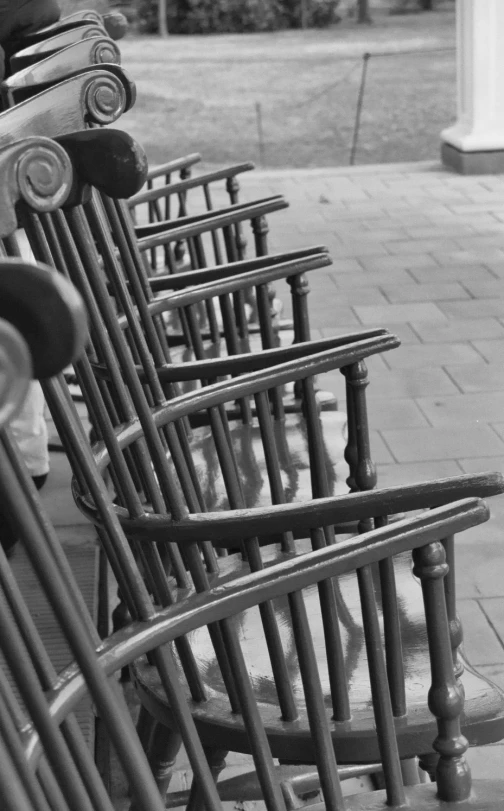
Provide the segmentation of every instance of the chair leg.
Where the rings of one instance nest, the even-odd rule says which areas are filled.
[[[404,785],[409,786],[418,785],[421,781],[419,766],[418,762],[416,758],[410,758],[401,761],[401,771]]]
[[[205,748],[204,750],[215,782],[217,783],[220,774],[226,766],[225,759],[229,750],[219,749],[213,749]],[[186,807],[186,811],[203,811],[204,807],[203,800],[193,779],[191,791],[188,803]],[[239,801],[239,796],[236,801]]]
[[[436,778],[436,770],[439,757],[440,756],[436,753],[433,752],[428,754],[420,756],[419,759],[419,764],[421,769],[428,774],[432,782],[435,782]]]
[[[148,753],[148,757],[155,781],[162,797],[165,798],[173,773],[174,765],[181,747],[182,741],[181,737],[179,733],[168,728],[162,724],[156,722],[151,733]]]
[[[141,705],[136,726],[137,733],[142,746],[145,752],[149,753],[150,744],[155,724],[155,720],[151,714],[147,711],[143,705]]]

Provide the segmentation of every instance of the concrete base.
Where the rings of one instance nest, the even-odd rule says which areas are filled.
[[[464,152],[447,143],[443,143],[441,147],[441,156],[443,164],[448,167],[463,175],[496,174],[504,173],[504,149],[498,150],[475,152]]]

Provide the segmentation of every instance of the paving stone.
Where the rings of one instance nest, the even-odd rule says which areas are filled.
[[[338,326],[358,327],[361,323],[350,307],[338,306],[336,297],[334,303],[330,300],[323,305],[319,305],[315,319],[313,319],[319,328]]]
[[[458,281],[463,282],[465,278],[475,282],[480,281],[490,281],[495,280],[494,273],[483,264],[468,263],[466,264],[448,264],[441,266],[433,261],[431,266],[411,267],[410,274],[418,283],[435,283],[451,281]]]
[[[439,396],[449,394],[457,394],[459,390],[443,369],[436,368],[405,368],[400,370],[388,371],[373,381],[374,393],[378,396],[387,396],[398,399],[410,397],[419,397],[431,395]]]
[[[381,290],[375,286],[348,287],[342,288],[338,284],[336,287],[336,299],[339,304],[345,304],[350,306],[359,305],[387,305],[387,299]],[[333,295],[332,290],[326,288],[326,295]]]
[[[502,579],[502,550],[497,543],[482,542],[481,538],[477,541],[467,538],[465,532],[457,535],[455,555],[457,599],[501,597],[504,591]],[[489,500],[490,508],[493,500]]]
[[[380,243],[368,242],[356,242],[348,241],[335,247],[331,251],[335,258],[344,257],[342,258],[353,257],[370,257],[387,256],[387,252],[384,246]]]
[[[375,428],[379,430],[386,428],[404,428],[426,426],[428,422],[413,400],[409,399],[395,399],[369,396],[367,400],[368,404],[368,412],[370,424]]]
[[[458,263],[463,263],[474,264],[487,261],[504,261],[504,252],[498,247],[491,246],[486,248],[481,247],[476,250],[466,250],[433,252],[433,256],[439,265],[450,265]]]
[[[395,304],[387,306],[357,306],[354,308],[358,317],[363,324],[387,325],[397,322],[411,322],[424,320],[429,321],[440,320],[444,320],[446,317],[436,304],[428,303],[413,303],[411,304]]]
[[[369,286],[379,286],[383,284],[397,285],[410,284],[414,281],[406,270],[393,269],[375,270],[364,270],[361,266],[358,273],[347,273],[338,274],[337,270],[332,271],[333,276],[339,287],[344,288],[356,287],[361,288]]]
[[[363,267],[367,270],[373,271],[378,270],[394,270],[392,269],[406,270],[416,268],[434,267],[439,269],[439,265],[432,256],[427,253],[422,253],[412,254],[408,254],[367,257],[359,254],[359,260]],[[491,273],[487,276],[492,279]]]
[[[359,231],[356,226],[355,230],[348,231],[343,223],[341,226],[334,227],[334,232],[343,243],[353,241],[358,237],[359,241],[365,243],[384,243],[395,240],[404,240],[407,235],[402,229],[398,228],[381,229],[363,230],[361,226]]]
[[[468,292],[458,282],[446,282],[444,283],[412,284],[397,286],[384,286],[383,292],[390,302],[394,303],[401,302],[415,302],[443,300],[462,300],[471,298]]]
[[[410,239],[402,241],[393,241],[385,243],[388,251],[392,254],[404,254],[408,255],[413,254],[425,254],[437,252],[445,253],[453,250],[457,250],[458,244],[452,240],[446,239]]]
[[[477,299],[482,298],[504,298],[504,280],[500,281],[474,282],[470,280],[466,280],[464,283],[464,287],[470,292],[473,297]]]
[[[475,778],[483,780],[494,780],[502,775],[502,764],[504,761],[504,744],[497,744],[478,747],[470,747],[466,753],[466,758],[468,763]]]
[[[443,460],[419,462],[401,464],[380,465],[378,468],[378,482],[380,487],[409,484],[460,475],[461,471],[459,464],[453,460]],[[370,411],[372,421],[375,415]],[[468,596],[479,596],[472,594]]]
[[[497,434],[504,439],[504,423],[500,422],[493,422],[493,427]]]
[[[461,343],[441,343],[443,344],[413,345],[401,346],[387,359],[387,363],[392,369],[399,368],[414,368],[444,366],[450,363],[455,364],[468,364],[472,365],[479,361],[481,364],[481,359],[477,352],[469,345]]]
[[[497,685],[504,693],[504,666],[501,664],[497,664],[493,665],[486,665],[478,667],[478,672]],[[500,753],[501,758],[504,753]],[[483,746],[479,749],[483,750]],[[498,745],[502,747],[502,744]]]
[[[487,299],[483,299],[455,302],[440,302],[438,306],[443,313],[451,318],[484,318],[494,316],[504,316],[504,304],[500,299],[491,298]]]
[[[479,603],[487,618],[494,632],[497,636],[504,650],[504,596],[501,595],[496,597],[490,597],[487,592],[485,598],[480,599]]]
[[[357,259],[353,258],[348,258],[344,259],[340,258],[335,258],[331,267],[331,273],[336,274],[341,274],[345,273],[353,274],[358,272],[362,272],[362,267]]]
[[[490,470],[504,473],[504,456],[500,457],[493,457],[489,459],[486,457],[479,458],[477,457],[468,459],[464,458],[459,458],[458,463],[464,472],[470,473],[479,472],[484,472]]]
[[[473,341],[473,345],[489,363],[495,362],[498,363],[502,363],[504,356],[504,340],[478,340]],[[484,323],[481,319],[480,321],[474,321],[474,323]],[[504,328],[503,323],[498,325]]]
[[[434,343],[466,341],[471,341],[473,346],[486,358],[485,349],[489,344],[489,353],[499,346],[504,354],[504,326],[494,317],[487,318],[428,322],[412,322],[411,327],[424,343]],[[475,339],[485,338],[489,339],[502,337],[503,341],[480,341]]]
[[[487,618],[476,600],[459,600],[457,607],[464,631],[464,652],[470,664],[475,666],[492,664],[504,662],[504,650],[497,636],[489,624]]]
[[[504,363],[500,363],[496,362],[487,364],[481,362],[474,364],[452,366],[446,365],[445,369],[463,393],[480,392],[488,391],[486,392],[504,391]]]
[[[378,431],[370,430],[371,457],[376,465],[388,464],[393,462],[394,458],[385,444],[382,437]]]
[[[417,403],[430,422],[434,427],[459,425],[461,434],[468,435],[467,424],[473,425],[496,422],[504,416],[504,392],[493,392],[492,394],[486,393],[467,394],[462,397],[458,396],[441,397],[441,396],[418,398]]]
[[[402,429],[394,430],[385,430],[381,432],[388,448],[397,462],[423,461],[441,459],[457,459],[463,457],[502,456],[504,452],[504,443],[491,428],[485,425],[472,425],[470,431],[462,432],[459,427]]]

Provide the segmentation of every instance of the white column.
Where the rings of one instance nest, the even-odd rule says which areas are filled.
[[[457,123],[441,132],[443,162],[464,173],[504,171],[504,0],[457,0],[456,13],[457,37]]]

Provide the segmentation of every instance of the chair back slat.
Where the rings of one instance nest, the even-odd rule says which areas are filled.
[[[390,805],[400,806],[405,804],[405,800],[398,749],[396,740],[392,708],[386,670],[383,647],[379,625],[372,571],[370,565],[361,568],[357,571],[362,610],[364,634],[367,649],[371,689],[376,727],[388,800]]]

